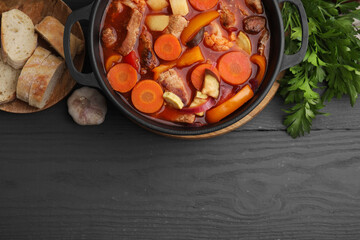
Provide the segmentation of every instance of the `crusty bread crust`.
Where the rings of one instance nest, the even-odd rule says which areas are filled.
[[[38,73],[38,70],[41,65],[46,58],[51,54],[51,52],[41,47],[37,47],[33,54],[29,59],[22,70],[18,80],[16,91],[17,98],[23,101],[28,102],[29,100],[29,94],[31,87],[32,84],[35,77]]]
[[[58,81],[62,75],[64,70],[65,65],[63,60],[53,55],[49,55],[41,65],[38,69],[38,73],[33,81],[29,94],[29,103],[30,105],[38,108],[42,108],[46,105]]]
[[[16,85],[18,76],[20,71],[14,69],[10,66],[2,61],[1,57],[0,59],[0,104],[2,104],[10,102],[16,99]]]
[[[40,23],[35,26],[36,31],[47,41],[48,41],[53,48],[65,59],[63,45],[64,26],[60,21],[53,17],[49,16],[46,16]],[[70,46],[71,54],[72,58],[73,58],[84,50],[84,42],[73,34],[71,34],[70,37]]]
[[[37,43],[37,34],[35,33],[34,26],[32,21],[26,14],[16,8],[7,12],[2,13],[1,28],[1,45],[2,49],[1,53],[4,61],[14,68],[18,69],[22,68],[33,53],[36,47]]]

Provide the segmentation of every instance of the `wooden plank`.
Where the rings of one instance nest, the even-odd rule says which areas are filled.
[[[283,131],[248,131],[236,132],[214,139],[199,141],[185,141],[163,138],[136,127],[126,130],[70,127],[60,135],[54,126],[54,132],[44,131],[37,132],[35,137],[29,135],[33,130],[15,134],[10,131],[3,132],[0,144],[1,159],[0,164],[0,239],[7,239],[217,239],[357,239],[360,234],[360,149],[359,145],[360,131],[315,131],[309,136],[295,140],[290,139]]]
[[[356,129],[360,129],[360,105],[359,103],[353,107],[351,107],[349,99],[346,97],[340,100],[336,99],[329,103],[325,103],[326,105],[323,111],[325,113],[330,113],[330,116],[318,116],[313,122],[313,130],[329,130]],[[264,130],[262,131],[271,130],[282,130],[286,128],[282,124],[285,115],[282,110],[288,108],[288,106],[284,105],[282,98],[277,95],[268,106],[253,120],[238,130]]]

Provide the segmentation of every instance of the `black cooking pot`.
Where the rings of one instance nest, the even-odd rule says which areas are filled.
[[[263,83],[253,99],[248,102],[234,113],[218,123],[201,127],[196,127],[174,126],[161,123],[141,114],[131,106],[122,100],[120,96],[112,89],[106,77],[100,53],[100,31],[103,17],[106,12],[108,1],[104,0],[95,0],[92,4],[73,12],[68,18],[66,23],[64,37],[64,48],[67,65],[72,76],[79,84],[98,88],[102,90],[109,100],[115,104],[126,116],[140,125],[152,131],[162,134],[174,136],[202,136],[223,130],[233,125],[242,119],[254,109],[263,99],[267,94],[274,83],[279,72],[297,64],[301,62],[305,56],[308,44],[308,26],[306,14],[302,4],[300,0],[263,0],[269,23],[269,29],[271,34],[271,38],[269,60],[269,66]],[[284,33],[284,28],[279,4],[286,1],[293,3],[298,9],[301,16],[303,37],[301,50],[296,55],[284,55],[284,44],[285,40]],[[70,49],[70,32],[73,24],[80,20],[89,20],[89,30],[87,38],[87,44],[93,73],[85,74],[78,72],[74,66],[71,58]]]

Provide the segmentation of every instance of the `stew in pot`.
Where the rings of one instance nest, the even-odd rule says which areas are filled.
[[[146,116],[170,123],[194,126],[201,126],[218,122],[235,111],[252,98],[262,82],[267,68],[268,62],[270,35],[267,24],[267,20],[261,0],[114,0],[109,3],[103,22],[101,33],[102,54],[104,62],[104,69],[111,87],[121,95],[124,100]]]

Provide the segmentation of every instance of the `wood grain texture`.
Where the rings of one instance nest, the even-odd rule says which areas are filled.
[[[352,108],[350,104],[350,100],[347,96],[342,99],[336,99],[331,102],[325,102],[326,107],[322,111],[331,115],[327,116],[317,116],[313,122],[312,131],[321,130],[345,130],[360,129],[360,104],[358,103]],[[259,116],[255,118],[240,129],[238,131],[245,130],[273,131],[278,130],[286,130],[282,123],[285,116],[283,109],[290,108],[283,103],[283,99],[279,96],[276,96],[272,101],[263,111]]]
[[[138,128],[131,134],[105,132],[95,129],[78,128],[74,130],[36,133],[36,139],[26,133],[22,134],[2,133],[7,141],[0,144],[0,151],[10,157],[1,161],[0,170],[0,239],[7,239],[357,239],[360,234],[360,178],[359,143],[360,131],[316,131],[306,138],[291,140],[284,132],[278,131],[263,132],[259,131],[234,132],[214,139],[192,142],[163,138]],[[29,146],[20,144],[31,141],[33,145]],[[31,146],[42,146],[36,149]],[[25,161],[26,156],[32,156]]]
[[[46,16],[52,16],[58,19],[61,23],[65,25],[67,17],[71,12],[71,10],[62,0],[0,0],[0,13],[16,8],[24,12],[32,19],[34,24],[38,23]],[[34,108],[19,99],[7,104],[0,105],[0,110],[15,113],[31,113],[44,110],[53,106],[69,94],[70,91],[72,90],[76,83],[70,75],[68,70],[65,70],[47,104],[43,109]],[[75,67],[80,71],[83,67],[85,55],[85,50],[81,54],[75,57],[74,62]],[[80,24],[76,23],[73,28],[72,33],[84,41],[84,36]],[[52,53],[56,54],[55,50],[51,48],[49,44],[39,36],[39,45],[47,49],[52,51]]]

